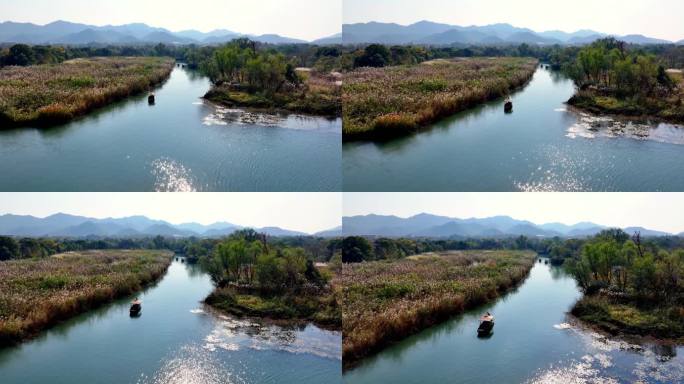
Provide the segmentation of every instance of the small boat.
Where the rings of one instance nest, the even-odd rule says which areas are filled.
[[[130,311],[130,315],[134,317],[138,316],[140,313],[142,308],[141,307],[141,301],[137,299],[135,299],[131,304]]]
[[[480,324],[477,330],[478,336],[486,336],[490,334],[493,329],[494,325],[494,316],[488,313],[487,313],[480,318]]]
[[[513,104],[510,98],[505,99],[504,108],[505,113],[511,113],[513,109]]]
[[[150,105],[154,105],[155,103],[155,95],[152,93],[151,92],[148,96],[148,104]]]

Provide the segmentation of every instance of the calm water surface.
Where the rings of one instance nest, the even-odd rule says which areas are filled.
[[[624,383],[680,383],[684,381],[684,347],[671,347],[645,343],[641,344],[608,338],[582,327],[565,314],[581,295],[573,279],[565,274],[562,269],[537,262],[527,279],[520,288],[493,303],[426,330],[399,343],[368,359],[358,367],[345,373],[343,381],[348,384],[375,383],[536,383],[553,384]],[[496,323],[493,334],[488,338],[478,338],[476,332],[481,314],[488,310],[495,315]]]
[[[139,295],[144,304],[140,318],[131,318],[128,313],[130,297],[72,319],[44,333],[38,338],[13,348],[0,349],[0,382],[4,384],[55,383],[328,383],[339,383],[341,379],[341,333],[322,330],[312,325],[294,328],[286,328],[261,324],[210,313],[200,303],[213,288],[208,276],[195,267],[174,260],[167,274],[158,284]]]
[[[514,110],[512,114],[505,114],[500,100],[454,115],[415,135],[383,143],[354,142],[343,145],[343,173],[345,190],[358,191],[678,191],[684,190],[684,128],[668,124],[642,124],[614,121],[568,110],[564,103],[575,93],[572,82],[558,73],[539,68],[526,88],[512,95]]]
[[[7,191],[299,191],[333,191],[341,189],[341,121],[295,115],[267,115],[215,107],[202,102],[200,98],[210,87],[209,81],[194,72],[176,67],[169,80],[156,91],[156,105],[148,106],[146,94],[118,103],[66,125],[48,129],[26,128],[0,131],[0,190]]]

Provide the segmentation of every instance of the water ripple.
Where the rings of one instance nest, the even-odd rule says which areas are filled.
[[[545,369],[540,370],[533,379],[526,381],[530,384],[550,384],[561,383],[582,384],[631,382],[640,383],[675,383],[684,382],[684,362],[681,357],[677,357],[677,347],[654,343],[646,343],[642,345],[606,336],[594,331],[566,323],[553,325],[555,329],[571,331],[583,341],[588,352],[579,359],[570,359],[558,362]]]
[[[237,351],[241,349],[264,350],[276,350],[296,354],[309,354],[329,359],[341,360],[341,336],[339,332],[327,331],[310,325],[303,327],[284,327],[272,324],[263,324],[243,319],[237,319],[226,316],[220,315],[212,332],[205,337],[203,348],[208,351],[213,352],[217,350]]]
[[[151,164],[151,172],[155,179],[155,192],[195,192],[196,190],[193,184],[190,170],[178,162],[168,158],[161,158],[154,160]]]
[[[619,119],[607,116],[599,116],[579,111],[572,112],[577,118],[577,122],[568,127],[566,136],[573,139],[578,138],[583,138],[592,139],[598,137],[612,138],[623,137],[638,140],[648,140],[666,143],[684,145],[684,126],[674,124],[643,122]]]

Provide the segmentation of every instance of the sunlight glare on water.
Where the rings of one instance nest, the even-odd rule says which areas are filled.
[[[217,358],[213,356],[208,352],[195,346],[185,346],[177,354],[166,361],[160,370],[154,377],[150,379],[142,377],[138,380],[138,384],[231,384],[246,383],[246,381],[225,369]]]
[[[271,324],[263,324],[245,319],[237,319],[222,315],[218,315],[213,331],[205,337],[203,348],[208,351],[213,352],[219,349],[230,351],[236,351],[246,348],[254,350],[274,350],[296,354],[309,354],[332,360],[341,360],[340,332],[326,331],[308,325],[303,328],[289,327],[283,327]],[[191,312],[200,315],[210,315],[200,310],[194,310]]]
[[[151,172],[155,179],[155,192],[195,192],[196,190],[193,184],[191,174],[191,170],[174,160],[169,158],[160,158],[153,161],[151,165],[152,169]]]
[[[578,359],[571,359],[567,361],[560,361],[543,370],[526,383],[533,384],[554,384],[558,383],[585,384],[616,384],[621,382],[616,372],[611,369],[615,367],[614,358],[624,358],[624,354],[635,360],[633,367],[624,374],[632,375],[637,379],[636,383],[676,383],[684,381],[684,362],[676,358],[676,352],[668,353],[657,353],[653,350],[665,350],[669,348],[655,344],[649,345],[640,345],[617,339],[612,339],[594,331],[589,330],[567,323],[553,325],[555,329],[565,332],[570,332],[581,339],[589,353],[585,354]],[[616,367],[623,370],[626,366]]]

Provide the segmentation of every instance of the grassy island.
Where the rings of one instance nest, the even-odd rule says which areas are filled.
[[[667,70],[662,58],[633,49],[623,42],[608,37],[580,50],[574,62],[565,66],[565,70],[573,79],[578,89],[576,93],[567,103],[576,107],[597,114],[606,114],[679,123],[684,123],[684,87],[680,70]]]
[[[277,245],[269,243],[265,236],[250,230],[237,232],[217,245],[212,253],[199,260],[209,273],[217,287],[205,300],[207,304],[218,310],[237,316],[244,316],[291,322],[311,322],[324,327],[335,329],[341,328],[341,313],[338,301],[338,290],[332,280],[335,271],[327,266],[317,266],[303,248]]]
[[[118,298],[138,291],[145,285],[155,281],[163,276],[171,261],[171,251],[137,250],[99,250],[97,251],[70,252],[39,259],[28,259],[0,261],[0,346],[7,346],[21,341],[61,321]]]
[[[238,39],[215,50],[212,56],[200,64],[201,71],[210,77],[213,85],[204,97],[210,101],[229,106],[285,111],[332,117],[338,117],[341,112],[341,75],[335,72],[326,73],[310,68],[297,68],[295,59],[289,59],[283,54],[270,49],[261,48],[254,42],[244,39]]]
[[[35,65],[26,67],[10,66],[0,68],[0,126],[5,127],[33,125],[47,126],[66,122],[95,109],[135,94],[145,92],[167,79],[173,68],[174,60],[170,58],[154,57],[98,57],[71,60],[56,64]]]
[[[588,241],[582,248],[580,256],[566,261],[569,269],[585,293],[584,297],[577,302],[571,311],[574,316],[612,334],[624,334],[646,336],[664,339],[684,340],[684,268],[684,249],[668,251],[651,244],[644,244],[638,234],[632,237],[620,230],[606,230]]]
[[[528,274],[533,265],[536,253],[527,251],[498,251],[455,251],[417,255],[394,261],[389,260],[344,264],[340,282],[342,288],[343,316],[343,360],[346,367],[351,366],[362,358],[380,350],[390,344],[445,320],[468,309],[493,300],[511,288],[517,286]]]
[[[456,113],[490,100],[505,96],[515,89],[527,83],[536,71],[537,59],[501,57],[501,58],[441,59],[426,61],[420,64],[395,66],[381,68],[361,67],[345,75],[343,90],[343,134],[345,139],[372,139],[402,135]]]

